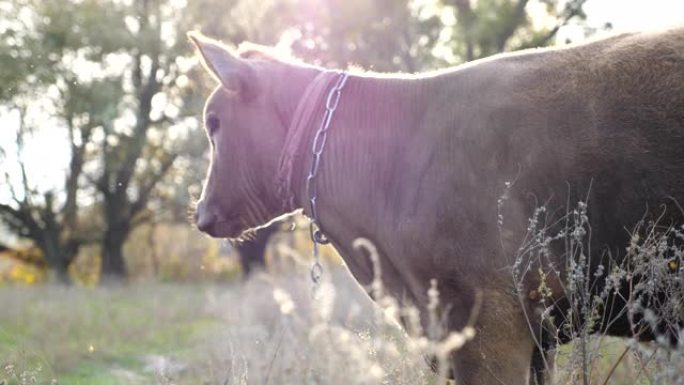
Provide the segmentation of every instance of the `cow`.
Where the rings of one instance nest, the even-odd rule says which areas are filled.
[[[276,223],[253,232],[252,236],[248,239],[236,243],[235,248],[238,254],[243,276],[243,280],[247,280],[254,274],[266,268],[266,247],[273,234],[277,232],[279,228],[279,223]]]
[[[434,281],[439,291],[441,317],[447,330],[459,330],[469,323],[473,308],[478,308],[474,339],[449,357],[457,384],[524,384],[543,381],[541,362],[548,344],[537,341],[540,326],[529,315],[539,311],[539,276],[530,273],[517,284],[510,278],[523,244],[529,235],[530,220],[542,205],[548,214],[563,212],[578,203],[591,235],[585,238],[590,267],[595,270],[606,257],[613,261],[624,260],[633,229],[649,218],[675,226],[684,224],[679,202],[684,202],[684,28],[658,32],[624,34],[580,45],[503,54],[443,70],[421,74],[341,73],[281,58],[264,48],[249,46],[234,50],[196,32],[188,34],[208,72],[219,82],[204,107],[204,123],[211,146],[211,163],[195,215],[197,228],[211,236],[235,238],[278,217],[300,209],[311,217],[307,179],[313,161],[312,144],[323,116],[330,114],[327,139],[315,179],[318,224],[345,261],[346,266],[360,284],[367,288],[374,278],[373,262],[365,250],[352,247],[354,240],[365,237],[376,246],[384,291],[419,310],[422,322],[427,322],[428,291]],[[549,245],[548,257],[561,271],[543,284],[562,308],[561,280],[566,278],[563,244]],[[601,326],[606,334],[628,335],[624,320]],[[334,97],[343,82],[333,113],[326,112],[326,98]]]

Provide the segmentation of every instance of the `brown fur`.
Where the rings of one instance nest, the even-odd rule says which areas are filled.
[[[449,329],[457,330],[465,325],[478,292],[484,293],[475,340],[452,356],[458,384],[527,384],[531,375],[543,372],[527,318],[539,308],[527,295],[541,284],[530,275],[525,292],[518,295],[512,283],[511,268],[534,208],[545,203],[553,217],[563,213],[568,203],[588,199],[592,234],[592,264],[596,265],[606,250],[617,251],[612,257],[620,259],[629,238],[628,231],[642,218],[665,209],[665,220],[682,225],[684,219],[673,203],[684,199],[684,29],[662,33],[624,35],[580,46],[503,55],[440,72],[418,76],[354,75],[349,79],[334,117],[317,184],[321,225],[358,281],[366,286],[373,276],[369,257],[350,246],[357,237],[368,237],[378,248],[384,286],[389,293],[425,311],[430,279],[437,279]],[[307,210],[304,178],[311,161],[309,150],[315,128],[324,111],[322,97],[300,102],[316,104],[302,138],[295,146],[284,145],[292,135],[291,122],[306,88],[322,70],[274,60],[238,59],[215,42],[198,35],[191,35],[211,73],[222,83],[208,100],[204,115],[218,117],[222,125],[212,136],[212,162],[197,213],[198,228],[214,236],[231,237],[298,207]],[[279,166],[286,155],[292,157],[294,207],[283,205],[278,194]],[[514,182],[504,209],[504,225],[499,229],[497,203],[506,182]],[[555,296],[562,297],[559,277],[551,275],[547,283]],[[554,259],[562,266],[563,251],[557,247]],[[616,326],[606,332],[619,335],[627,332]],[[541,326],[532,323],[536,335]]]

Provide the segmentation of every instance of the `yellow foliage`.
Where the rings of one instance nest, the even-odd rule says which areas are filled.
[[[43,282],[47,276],[46,269],[44,268],[14,260],[3,258],[3,262],[8,262],[0,264],[0,285],[7,283],[30,285]]]

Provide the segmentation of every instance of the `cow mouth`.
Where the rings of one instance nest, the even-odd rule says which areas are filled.
[[[202,231],[212,237],[217,238],[221,238],[236,239],[240,238],[242,234],[248,230],[243,221],[242,221],[237,218],[233,218],[225,220],[218,221],[212,224]]]

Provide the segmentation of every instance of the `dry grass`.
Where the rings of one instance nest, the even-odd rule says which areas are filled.
[[[526,298],[525,279],[536,274],[540,286],[535,290],[542,295],[535,305],[538,310],[528,316],[529,322],[542,325],[546,335],[535,336],[540,346],[543,338],[561,340],[570,336],[573,342],[556,350],[555,382],[561,384],[684,384],[684,346],[682,326],[684,322],[684,270],[679,267],[684,253],[684,227],[663,226],[658,220],[640,222],[634,230],[624,258],[616,259],[608,252],[602,255],[602,261],[597,261],[598,254],[592,252],[589,240],[591,229],[586,202],[580,201],[562,217],[548,213],[545,207],[538,208],[530,219],[527,237],[521,246],[513,268],[512,278],[520,298]],[[608,324],[619,321],[627,318],[629,339],[620,340],[600,334]],[[567,309],[561,314],[554,312],[558,299],[568,301]],[[650,332],[656,337],[653,343],[637,343],[646,332]],[[554,293],[546,283],[558,279],[562,292]],[[620,312],[611,312],[611,302],[617,298]],[[563,246],[563,254],[559,261],[554,244]],[[505,193],[499,204],[500,209],[506,197]],[[680,344],[672,345],[678,338]]]
[[[54,379],[60,384],[297,384],[308,383],[331,384],[407,384],[434,383],[434,376],[428,369],[420,353],[396,325],[386,321],[343,269],[327,267],[325,280],[315,303],[311,299],[311,287],[306,270],[296,268],[272,276],[258,275],[244,284],[180,285],[145,283],[106,289],[87,289],[44,286],[1,289],[0,294],[0,378],[10,384],[42,384]]]
[[[420,338],[410,338],[372,303],[343,268],[326,265],[325,280],[315,301],[311,301],[311,286],[306,267],[295,263],[294,267],[274,269],[271,275],[256,276],[245,283],[176,285],[155,283],[137,283],[125,287],[89,289],[43,286],[0,289],[0,380],[10,385],[47,384],[52,383],[69,385],[162,384],[435,384],[442,383],[427,367],[421,354],[441,348]],[[680,353],[624,340],[594,336],[587,339],[591,354],[590,384],[681,384],[684,361]],[[582,361],[574,344],[559,348],[555,383],[562,384],[581,383]]]

